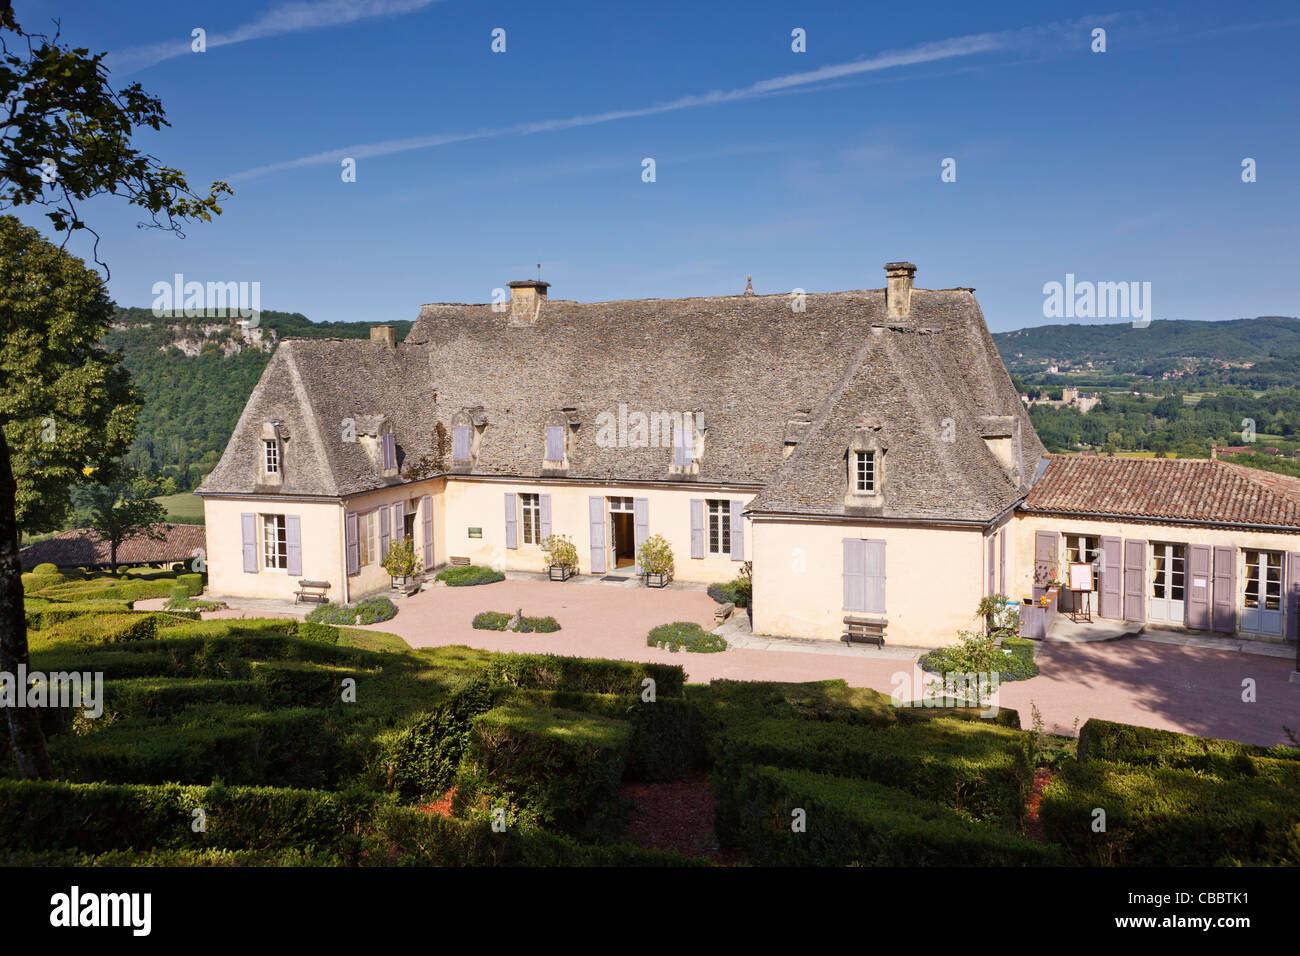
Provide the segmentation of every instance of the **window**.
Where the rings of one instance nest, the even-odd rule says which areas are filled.
[[[540,496],[536,494],[526,494],[519,495],[522,506],[523,528],[523,543],[528,544],[540,544]]]
[[[378,513],[374,511],[358,516],[358,532],[359,566],[364,567],[378,561],[381,557],[378,553],[376,538],[378,518]]]
[[[1281,606],[1281,579],[1282,557],[1281,552],[1253,551],[1247,550],[1245,554],[1245,580],[1243,606],[1248,609],[1261,609],[1269,611],[1279,611]]]
[[[707,500],[708,514],[708,553],[713,554],[729,554],[731,550],[730,507],[730,500]]]
[[[262,516],[263,526],[264,566],[269,569],[287,569],[288,565],[286,520],[284,515],[266,515]]]
[[[875,455],[870,451],[856,451],[854,455],[854,485],[856,492],[864,494],[874,494],[876,486]]]
[[[279,474],[279,453],[278,442],[274,440],[264,440],[264,454],[265,472],[268,474]]]
[[[1100,556],[1099,545],[1099,540],[1097,536],[1075,535],[1066,535],[1066,566],[1061,580],[1068,580],[1068,564],[1081,562],[1093,564],[1094,568],[1094,591],[1099,589]]]
[[[1151,567],[1152,583],[1151,595],[1154,599],[1181,602],[1185,597],[1185,545],[1157,543],[1152,546],[1152,563]]]

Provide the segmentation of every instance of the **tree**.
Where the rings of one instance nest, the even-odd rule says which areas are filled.
[[[142,534],[155,540],[165,540],[165,533],[153,526],[165,521],[166,509],[153,499],[159,489],[154,481],[129,469],[122,469],[90,491],[91,506],[88,526],[100,539],[109,543],[111,570],[117,573],[117,549],[127,537]]]
[[[14,17],[11,0],[0,0],[0,210],[31,205],[44,206],[54,229],[68,237],[87,226],[77,210],[78,203],[100,196],[116,196],[148,212],[153,226],[180,234],[180,224],[221,214],[217,199],[231,190],[223,183],[213,183],[206,198],[192,192],[182,174],[132,146],[137,131],[167,126],[161,103],[135,83],[118,92],[111,87],[102,54],[67,47],[58,38],[23,31]],[[64,400],[53,417],[53,441],[42,443],[41,472],[25,476],[56,488],[78,464],[83,468],[113,454],[112,446],[129,434],[134,415],[122,412],[120,401],[100,402],[94,396],[121,398],[123,385],[90,344],[101,333],[99,300],[85,283],[65,296],[60,274],[39,273],[31,279],[4,254],[0,260],[7,272],[0,281],[0,326],[8,361],[14,354],[19,368],[40,383],[42,360],[81,357],[102,377],[96,380],[74,377],[67,395],[56,385],[49,394]],[[5,367],[2,382],[6,401],[16,401],[22,414],[12,423],[0,415],[0,671],[14,675],[29,664],[18,543],[18,487],[9,446],[10,429],[16,442],[31,441],[30,418]],[[22,777],[49,777],[52,771],[37,709],[5,708],[11,748]],[[36,250],[31,265],[54,265],[49,252],[11,223],[18,247]],[[23,335],[16,353],[9,353],[10,338]],[[102,432],[94,427],[98,420],[111,428]]]

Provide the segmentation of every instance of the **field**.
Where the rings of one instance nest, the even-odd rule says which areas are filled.
[[[167,520],[177,523],[188,524],[201,524],[204,520],[203,502],[201,498],[191,493],[181,493],[173,495],[161,496],[154,499],[167,510]]]

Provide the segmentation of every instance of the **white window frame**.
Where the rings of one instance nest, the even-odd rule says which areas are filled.
[[[540,500],[540,493],[520,493],[518,497],[520,505],[521,519],[521,540],[524,545],[540,546],[540,519],[541,515]]]
[[[274,439],[263,439],[264,451],[264,471],[266,474],[279,475],[279,443]]]
[[[378,519],[378,512],[373,510],[366,513],[358,515],[358,569],[364,568],[377,563],[383,558],[378,553],[377,529]]]
[[[285,514],[262,514],[261,519],[263,567],[268,570],[288,570],[287,550],[287,520]]]
[[[877,470],[874,450],[855,450],[854,455],[854,489],[856,494],[875,494],[877,482],[876,478]]]
[[[706,555],[730,555],[731,549],[730,500],[724,499],[706,499],[707,528]]]
[[[1243,581],[1240,599],[1242,610],[1277,612],[1282,611],[1282,575],[1284,564],[1282,552],[1263,549],[1244,549]],[[1249,604],[1251,584],[1256,588],[1255,604]],[[1267,572],[1275,567],[1277,572],[1276,579],[1271,580]],[[1276,559],[1276,565],[1270,565],[1270,559]]]

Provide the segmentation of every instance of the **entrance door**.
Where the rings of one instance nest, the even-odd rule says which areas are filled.
[[[1182,625],[1185,618],[1185,569],[1186,545],[1165,543],[1152,543],[1151,588],[1149,595],[1148,619],[1154,622]]]
[[[611,497],[609,501],[611,536],[610,546],[611,570],[630,568],[635,565],[635,536],[633,499],[629,497]]]
[[[1281,600],[1282,562],[1281,552],[1247,550],[1245,554],[1245,582],[1239,627],[1241,631],[1282,637],[1283,633],[1283,616]]]

